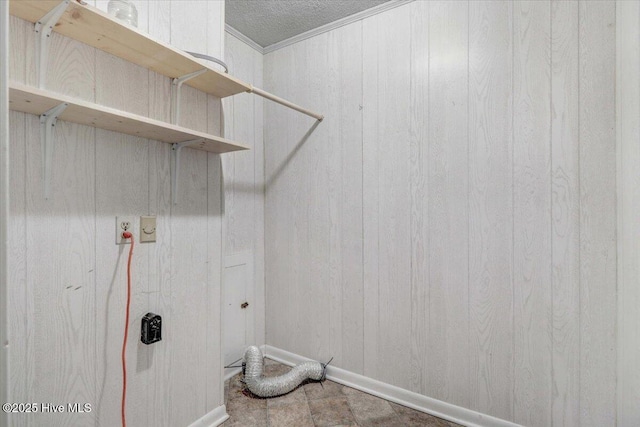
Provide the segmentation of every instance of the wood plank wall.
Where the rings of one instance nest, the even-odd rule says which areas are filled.
[[[222,162],[224,181],[224,204],[223,208],[224,228],[224,256],[248,252],[252,254],[253,276],[253,288],[247,290],[250,304],[247,309],[252,320],[247,331],[247,342],[257,345],[265,344],[264,281],[264,162],[263,129],[263,98],[250,94],[240,94],[223,99],[224,113],[224,137],[248,144],[252,150],[227,154],[222,157]],[[260,88],[263,86],[263,55],[232,35],[225,33],[225,58],[231,74]]]
[[[619,221],[618,238],[619,261],[618,266],[618,378],[618,427],[631,427],[640,423],[640,377],[640,323],[640,287],[637,282],[640,275],[640,225],[637,220],[640,207],[640,170],[637,166],[640,162],[640,2],[629,2],[619,1],[616,10],[617,24],[616,28],[617,56],[616,60],[617,94],[618,184],[618,217]]]
[[[337,366],[438,399],[527,426],[613,426],[616,421],[616,299],[615,2],[557,1],[448,1],[414,2],[267,54],[264,67],[265,89],[325,114],[326,119],[308,136],[313,120],[273,104],[265,103],[265,243],[267,344],[316,359],[334,358]]]
[[[170,195],[170,145],[59,121],[56,131],[51,201],[43,198],[39,125],[35,116],[11,112],[11,193],[9,291],[11,402],[92,403],[93,412],[85,414],[28,414],[12,416],[12,426],[42,425],[55,426],[119,425],[120,419],[121,373],[120,361],[126,290],[126,263],[128,247],[114,245],[114,219],[116,215],[158,215],[158,243],[135,245],[130,331],[128,347],[128,424],[133,425],[175,426],[189,424],[222,404],[220,280],[222,241],[221,163],[218,155],[185,149],[182,157],[179,204],[172,207]],[[169,120],[169,79],[53,33],[47,89],[165,121]],[[224,1],[136,1],[140,29],[177,47],[220,57],[224,54]],[[184,86],[181,124],[210,133],[220,133],[221,100]],[[11,17],[11,79],[35,84],[32,25]],[[139,342],[140,318],[149,311],[163,315],[164,334],[161,343],[148,347]],[[96,4],[106,10],[107,0]]]
[[[8,258],[9,254],[8,237],[9,207],[6,202],[9,196],[9,110],[8,102],[9,96],[8,91],[9,69],[8,65],[9,51],[8,35],[9,31],[9,9],[7,1],[0,4],[0,34],[3,38],[0,42],[0,165],[0,199],[2,203],[0,210],[0,312],[7,313],[8,309]],[[9,361],[9,353],[7,345],[0,349],[0,383],[2,387],[0,391],[0,401],[4,402],[8,401],[9,377],[8,365]],[[0,320],[0,342],[8,342],[8,317],[4,314]],[[0,416],[0,426],[8,425],[8,414],[3,412]]]

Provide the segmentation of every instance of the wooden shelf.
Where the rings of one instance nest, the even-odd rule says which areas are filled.
[[[10,82],[9,95],[9,106],[11,110],[39,115],[63,103],[67,103],[68,107],[60,114],[59,119],[65,121],[169,143],[179,143],[199,139],[203,141],[189,147],[192,148],[217,153],[222,153],[250,149],[247,146],[219,137],[133,114],[39,89],[14,82]]]
[[[193,57],[132,27],[113,18],[95,7],[84,5],[76,0],[72,0],[55,27],[53,31],[84,43],[171,78],[176,78],[204,69],[208,71],[184,83],[199,90],[222,98],[251,90],[252,86],[229,75],[214,69],[206,62]],[[34,23],[59,4],[62,0],[10,0],[10,14]]]

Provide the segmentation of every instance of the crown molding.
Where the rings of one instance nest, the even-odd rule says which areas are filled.
[[[265,47],[261,46],[245,35],[228,24],[224,25],[227,32],[262,54],[270,53],[282,48],[321,34],[370,17],[412,2],[415,0],[391,0],[382,4],[313,29]]]
[[[273,44],[263,48],[264,54],[270,53],[279,49],[336,29],[341,27],[370,17],[406,4],[413,2],[415,0],[390,0],[390,1],[354,14],[338,20],[313,29]]]
[[[225,24],[225,30],[228,34],[233,36],[261,54],[265,55],[264,48],[248,37],[228,24]]]

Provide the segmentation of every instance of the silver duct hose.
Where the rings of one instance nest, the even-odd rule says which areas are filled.
[[[187,53],[193,56],[198,58],[207,60],[216,63],[220,65],[224,68],[225,73],[228,73],[228,68],[227,64],[223,61],[217,58],[207,55],[195,52],[185,51]]]
[[[293,390],[305,380],[310,379],[321,381],[324,380],[327,366],[319,362],[311,361],[304,362],[299,364],[286,373],[277,377],[263,377],[263,354],[257,346],[251,346],[246,350],[244,358],[246,366],[245,367],[244,381],[248,389],[255,395],[261,397],[273,397],[288,393]]]

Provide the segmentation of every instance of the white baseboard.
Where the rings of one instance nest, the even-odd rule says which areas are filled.
[[[220,425],[230,417],[226,412],[226,405],[221,405],[194,422],[188,427],[216,427]]]
[[[236,368],[225,368],[224,381],[226,381],[242,371],[242,368],[240,367]]]
[[[327,378],[333,381],[410,408],[469,427],[522,427],[517,424],[438,400],[357,374],[337,367],[329,366],[327,370]],[[275,361],[292,366],[310,359],[267,345],[262,348],[265,356]]]

